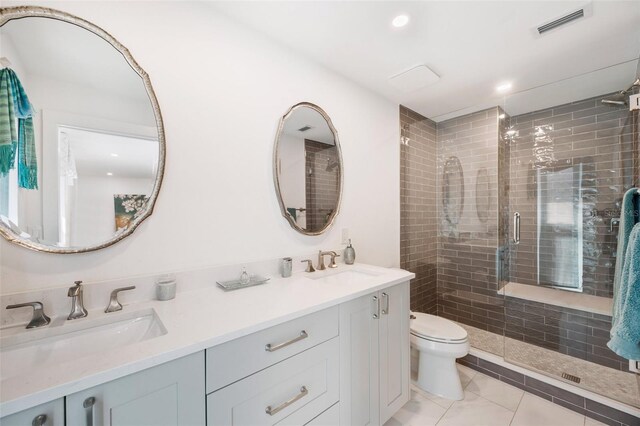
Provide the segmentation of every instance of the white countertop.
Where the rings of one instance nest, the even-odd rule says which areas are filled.
[[[210,287],[178,293],[176,298],[166,302],[152,301],[126,305],[121,313],[154,309],[167,331],[165,335],[114,349],[108,352],[81,357],[59,364],[49,365],[8,378],[0,382],[0,417],[12,414],[37,405],[194,353],[205,349],[344,302],[413,278],[415,274],[399,269],[392,269],[360,264],[350,266],[341,264],[337,269],[317,272],[312,274],[296,273],[291,277],[273,279],[267,284],[225,293],[213,281]],[[338,273],[349,269],[376,274],[362,278],[351,278],[317,281],[309,278]],[[88,321],[117,314],[104,314],[102,310],[90,310],[87,318],[73,321]]]

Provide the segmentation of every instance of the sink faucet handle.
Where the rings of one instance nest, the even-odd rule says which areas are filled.
[[[311,273],[309,272],[315,272],[315,270],[312,263],[312,260],[308,259],[304,259],[306,260],[302,260],[301,263],[307,262],[307,266],[305,270],[305,272]]]
[[[341,256],[334,251],[333,251],[331,255],[331,258],[330,263],[328,267],[331,268],[337,268],[338,266],[336,263],[335,259],[338,257],[340,257]]]
[[[74,286],[70,287],[68,291],[68,296],[71,297],[78,296],[82,291],[82,285],[81,285],[83,281],[79,280],[80,281],[74,281]]]
[[[41,327],[50,324],[50,319],[45,313],[41,302],[35,301],[37,302],[32,302],[16,304],[7,306],[6,309],[14,309],[24,307],[33,307],[33,313],[31,321],[27,325],[26,329]]]
[[[107,313],[118,311],[122,310],[123,308],[122,304],[118,301],[118,293],[122,291],[132,290],[136,288],[135,286],[124,287],[115,289],[111,292],[110,299],[109,303],[104,312]]]

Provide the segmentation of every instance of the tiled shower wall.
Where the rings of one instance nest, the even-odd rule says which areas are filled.
[[[487,110],[437,123],[437,152],[438,182],[436,194],[438,209],[438,315],[502,335],[504,328],[504,305],[502,296],[498,292],[498,284],[496,278],[496,254],[499,240],[498,227],[498,150],[500,109],[496,107]],[[462,167],[462,176],[456,177],[454,164],[459,163]]]
[[[437,212],[435,202],[436,180],[436,126],[434,122],[406,108],[401,106],[400,111],[401,135],[404,141],[401,145],[401,267],[415,273],[416,277],[411,283],[411,309],[422,312],[437,314],[436,277],[437,249]]]
[[[413,285],[412,309],[436,314],[471,326],[566,354],[618,370],[629,371],[626,361],[611,352],[606,346],[611,317],[514,298],[504,298],[498,291],[505,282],[519,280],[520,274],[536,268],[531,262],[497,271],[496,256],[504,256],[503,266],[526,258],[522,253],[535,232],[535,202],[528,198],[531,187],[529,168],[533,150],[532,142],[527,146],[526,137],[542,122],[554,127],[555,160],[589,157],[597,161],[585,165],[583,178],[592,180],[582,185],[587,196],[599,191],[592,209],[603,212],[615,204],[616,196],[638,176],[638,132],[629,131],[632,125],[638,127],[637,112],[630,124],[628,115],[615,108],[603,109],[599,97],[521,116],[510,118],[498,107],[436,124],[404,108],[401,114],[402,124],[428,123],[429,135],[437,128],[437,138],[428,139],[427,148],[418,149],[420,141],[409,127],[410,147],[402,146],[402,224],[401,261],[403,267],[419,274]],[[464,194],[459,217],[446,217],[443,199],[455,194],[443,192],[444,168],[451,157],[457,157],[463,169]],[[592,251],[595,272],[584,284],[592,293],[611,296],[610,281],[614,266],[612,257],[603,249],[603,255]],[[512,206],[510,192],[531,204],[517,206],[523,213],[520,253],[509,243]],[[608,228],[610,221],[596,215],[596,238],[590,248],[599,245],[603,248],[615,240]],[[433,247],[424,250],[416,235],[424,230],[424,236],[437,235],[436,262]],[[422,186],[416,191],[418,179],[426,176],[436,181],[436,186]],[[428,275],[418,272],[418,265],[428,266]],[[505,135],[516,129],[518,141]],[[448,172],[447,184],[457,183]],[[431,171],[435,165],[438,169],[435,178]],[[437,274],[431,272],[437,263]],[[438,302],[432,302],[434,291]],[[616,248],[608,246],[609,254]],[[420,211],[430,212],[425,217]]]
[[[557,187],[550,196],[565,202],[570,196],[574,206],[580,200],[583,210],[577,212],[580,217],[582,231],[578,233],[578,224],[568,226],[575,229],[572,235],[565,235],[571,244],[582,237],[582,267],[583,293],[612,298],[617,232],[616,219],[620,217],[619,206],[624,192],[632,186],[637,167],[634,159],[638,154],[634,144],[633,117],[626,106],[602,105],[602,96],[521,115],[511,118],[510,139],[511,159],[510,202],[512,212],[521,212],[521,240],[519,245],[511,247],[510,281],[526,284],[551,284],[545,276],[538,277],[537,270],[544,270],[553,276],[562,276],[562,271],[557,271],[557,261],[568,248],[558,246],[562,224],[542,228],[543,232],[538,237],[538,198],[545,190],[538,187],[540,175],[555,170],[574,170],[574,184],[564,198]],[[577,252],[559,262],[563,266],[576,262],[579,256]],[[578,271],[580,266],[575,264],[573,270]]]

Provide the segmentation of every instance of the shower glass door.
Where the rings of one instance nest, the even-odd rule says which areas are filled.
[[[611,325],[614,276],[621,202],[624,194],[629,188],[640,185],[639,111],[631,111],[627,102],[616,102],[640,90],[636,87],[620,95],[636,78],[638,59],[512,95],[504,99],[504,123],[501,129],[499,159],[500,226],[499,287],[504,300],[504,357],[507,361],[634,406],[640,406],[640,394],[636,375],[629,372],[629,361],[618,356],[607,347]],[[516,212],[520,221],[512,221]]]

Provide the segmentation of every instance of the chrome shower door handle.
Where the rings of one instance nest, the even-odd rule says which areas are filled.
[[[515,212],[513,215],[513,243],[517,245],[518,244],[520,243],[520,222],[521,216],[519,212]]]
[[[387,293],[383,292],[382,294],[383,306],[381,312],[384,315],[388,315],[389,311],[389,296]]]
[[[373,296],[372,299],[372,307],[373,313],[372,315],[373,319],[378,319],[380,315],[380,306],[379,299],[377,296]]]
[[[84,400],[83,405],[84,410],[85,408],[86,422],[86,426],[93,426],[94,424],[94,408],[96,400],[95,397],[89,397]]]

